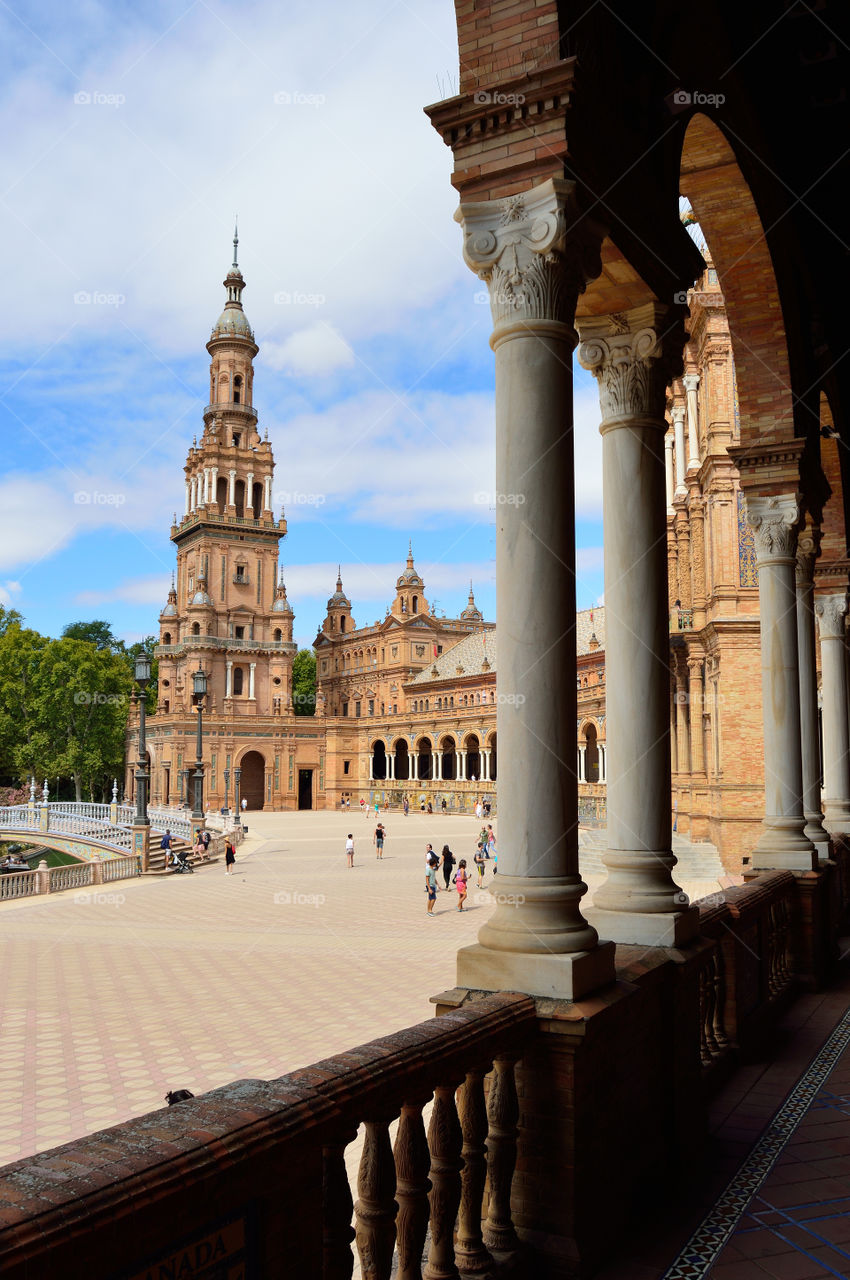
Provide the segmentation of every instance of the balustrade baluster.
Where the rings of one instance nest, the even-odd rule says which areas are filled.
[[[513,1225],[510,1200],[513,1177],[516,1160],[519,1110],[516,1089],[513,1058],[500,1057],[494,1061],[487,1106],[488,1119],[487,1156],[487,1168],[489,1187],[488,1212],[483,1234],[485,1243],[490,1249],[509,1250],[517,1247],[518,1241]]]
[[[454,1247],[454,1232],[461,1195],[461,1154],[463,1137],[455,1100],[456,1085],[439,1085],[435,1091],[434,1102],[428,1132],[428,1144],[430,1149],[432,1189],[430,1193],[431,1220],[430,1225],[431,1240],[427,1264],[424,1273],[425,1280],[456,1280],[459,1275],[455,1262]]]
[[[422,1103],[409,1103],[402,1107],[394,1151],[397,1183],[396,1198],[399,1207],[396,1222],[399,1266],[397,1280],[423,1280],[421,1267],[430,1211],[428,1195],[431,1185],[429,1179],[430,1155],[422,1117]]]
[[[483,1085],[484,1071],[477,1069],[468,1072],[459,1095],[460,1114],[463,1139],[462,1156],[464,1162],[461,1177],[462,1193],[457,1225],[456,1260],[464,1272],[480,1272],[491,1268],[492,1259],[483,1242],[482,1227],[482,1209],[486,1170],[487,1111]]]
[[[704,1067],[710,1065],[712,1061],[712,1056],[708,1037],[709,1011],[709,989],[710,985],[707,967],[699,969],[698,980],[698,989],[700,1032],[700,1053],[701,1063]]]
[[[387,1121],[366,1121],[365,1126],[365,1137],[358,1175],[358,1199],[355,1205],[356,1224],[356,1240],[361,1266],[363,1280],[389,1280],[395,1239],[395,1219],[397,1206],[394,1199],[396,1184],[395,1167],[389,1138]]]
[[[729,1048],[729,1041],[725,1027],[725,1011],[726,991],[722,948],[718,946],[713,958],[712,975],[715,997],[715,1006],[713,1032],[716,1045],[719,1053]]]
[[[344,1152],[353,1134],[347,1140],[324,1146],[323,1154],[323,1280],[350,1280],[353,1272],[354,1258],[351,1246],[355,1233],[351,1223],[353,1211],[353,1202],[345,1163]]]

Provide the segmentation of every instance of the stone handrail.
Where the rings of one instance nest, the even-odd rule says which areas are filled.
[[[163,832],[167,829],[175,836],[190,840],[193,833],[193,824],[191,816],[184,811],[174,810],[167,808],[150,806],[147,811],[152,831]]]
[[[48,868],[46,861],[42,860],[37,870],[0,874],[0,902],[68,890],[93,887],[123,879],[134,878],[140,874],[139,858],[134,854],[129,856],[112,858]]]
[[[0,901],[4,901],[37,895],[39,891],[38,875],[37,871],[26,871],[24,872],[11,872],[0,875]]]
[[[0,1221],[0,1264],[5,1280],[40,1274],[71,1275],[84,1255],[90,1280],[121,1274],[158,1273],[219,1230],[221,1254],[253,1237],[258,1275],[285,1274],[339,1280],[352,1276],[352,1206],[363,1276],[389,1280],[397,1251],[399,1276],[415,1276],[428,1238],[428,1275],[457,1276],[456,1268],[481,1271],[492,1265],[491,1252],[508,1253],[516,1246],[510,1199],[516,1156],[518,1106],[513,1067],[537,1032],[534,1002],[528,997],[499,993],[272,1081],[244,1080],[5,1168]],[[354,1207],[343,1154],[363,1124],[365,1136]],[[241,1203],[252,1211],[234,1211],[225,1189],[238,1175]],[[421,1111],[434,1099],[427,1135]],[[398,1117],[398,1132],[392,1147],[388,1127]],[[264,1231],[253,1233],[256,1220],[264,1221]]]

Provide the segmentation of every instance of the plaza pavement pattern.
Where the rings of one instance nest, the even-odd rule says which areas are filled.
[[[440,850],[445,841],[471,867],[480,822],[463,816],[382,814],[388,833],[383,860],[378,862],[372,842],[375,820],[353,811],[247,815],[249,832],[231,877],[219,862],[190,875],[117,882],[98,891],[59,894],[0,905],[0,952],[3,988],[0,1015],[0,1165],[161,1107],[166,1090],[187,1088],[197,1095],[239,1078],[270,1078],[434,1015],[428,997],[454,985],[456,949],[473,941],[494,904],[472,884],[465,914],[457,913],[455,893],[438,894],[434,920],[426,917],[424,886],[425,842]],[[684,886],[694,896],[716,890],[716,855],[710,846],[692,846]],[[589,889],[599,884],[598,838],[587,852]],[[355,868],[347,869],[343,845],[349,829],[355,836]],[[494,881],[487,863],[486,887]]]

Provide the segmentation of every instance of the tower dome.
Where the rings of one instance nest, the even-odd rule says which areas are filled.
[[[470,588],[467,605],[461,613],[460,618],[467,622],[483,622],[483,615],[476,605],[474,597],[472,581],[470,579]]]
[[[243,338],[254,344],[253,332],[242,305],[242,293],[245,287],[245,282],[238,264],[238,231],[235,226],[233,242],[233,263],[223,282],[226,290],[226,304],[213,329],[210,341],[220,338]]]
[[[276,588],[275,597],[272,607],[272,613],[294,616],[294,612],[288,600],[282,574]]]
[[[412,543],[409,543],[409,548],[406,566],[397,580],[397,589],[401,589],[407,587],[420,587],[423,585],[422,580],[415,569],[412,550]]]
[[[342,606],[347,608],[351,608],[351,603],[344,593],[342,587],[341,570],[341,566],[338,566],[338,576],[336,584],[336,589],[332,596],[328,599],[327,606],[328,610],[334,607]]]

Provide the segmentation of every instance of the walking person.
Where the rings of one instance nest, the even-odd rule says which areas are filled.
[[[461,859],[458,864],[458,869],[455,875],[454,880],[458,895],[458,901],[457,910],[463,912],[468,890],[468,881],[467,864],[465,859]]]
[[[160,848],[165,851],[165,868],[169,867],[174,859],[172,851],[173,839],[169,828],[167,829],[161,841]]]
[[[485,858],[483,850],[483,845],[479,841],[473,860],[478,872],[478,882],[479,888],[483,887],[484,882],[485,864]]]
[[[492,858],[496,851],[496,840],[492,825],[493,824],[487,824],[487,837],[485,849],[488,857]]]
[[[409,801],[407,795],[405,795],[403,801],[403,813],[406,818],[409,812]]]
[[[427,865],[426,872],[427,912],[429,916],[433,915],[438,887],[437,882],[436,875],[439,864],[435,855],[432,855]]]
[[[228,839],[225,846],[226,875],[233,875],[233,868],[235,864],[235,849],[232,841]]]
[[[209,848],[211,841],[211,836],[209,831],[205,829],[202,834],[201,839],[203,848],[202,851],[202,856],[204,860],[209,860]]]
[[[476,818],[480,820],[483,816],[483,806],[480,800],[477,800],[475,807],[475,814]]]
[[[362,796],[359,801],[361,814],[367,812],[365,799]]]
[[[451,873],[456,861],[454,855],[447,844],[444,844],[442,851],[442,868],[446,892],[449,890],[452,879]]]
[[[349,833],[347,837],[345,848],[347,859],[348,867],[353,869],[354,863],[354,847],[353,834]]]
[[[386,831],[382,823],[379,822],[374,833],[373,842],[376,847],[376,855],[379,860],[382,860]]]

